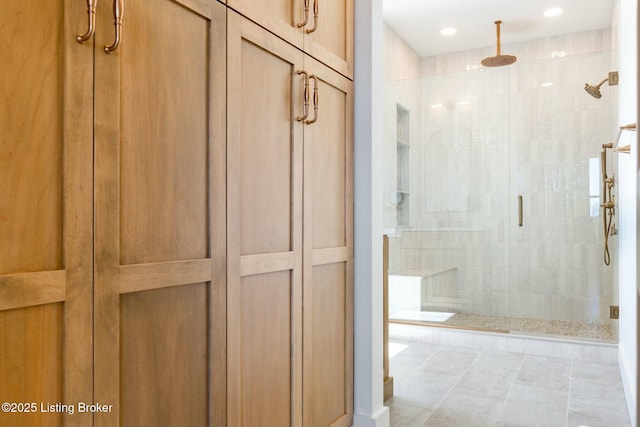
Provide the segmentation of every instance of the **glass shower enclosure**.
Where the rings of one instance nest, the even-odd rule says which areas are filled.
[[[616,137],[617,87],[603,87],[602,99],[595,99],[583,90],[585,82],[600,81],[615,65],[614,50],[589,50],[576,53],[556,52],[555,56],[529,61],[520,59],[512,66],[488,69],[472,66],[446,69],[439,58],[423,59],[422,78],[385,82],[384,181],[384,225],[389,238],[389,307],[391,320],[424,323],[464,328],[609,341],[617,341],[617,323],[609,317],[617,302],[615,235],[608,238],[612,265],[603,263],[604,245],[600,151]],[[615,171],[615,156],[609,155],[607,170]]]

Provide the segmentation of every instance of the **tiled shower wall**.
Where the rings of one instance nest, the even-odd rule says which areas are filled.
[[[397,272],[412,270],[431,271],[456,267],[447,294],[457,301],[451,308],[473,313],[604,323],[608,321],[609,305],[617,301],[614,267],[603,264],[602,213],[591,217],[589,183],[589,158],[599,158],[602,144],[615,140],[617,87],[601,86],[603,97],[597,101],[584,91],[584,83],[598,84],[616,65],[610,29],[561,36],[524,43],[503,45],[503,52],[517,56],[519,61],[509,67],[486,69],[478,66],[480,59],[496,53],[490,48],[421,59],[422,78],[389,82],[386,87],[387,112],[398,102],[415,105],[419,135],[414,137],[411,149],[411,227],[396,230],[390,241],[390,270]],[[394,164],[391,136],[385,137],[385,163]],[[523,227],[518,226],[517,195],[523,196]],[[615,171],[615,156],[609,152],[608,172]],[[609,239],[611,255],[615,261],[616,236]],[[392,218],[385,214],[387,228]],[[387,129],[393,121],[387,118]]]

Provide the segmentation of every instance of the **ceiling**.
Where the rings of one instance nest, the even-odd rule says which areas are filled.
[[[496,42],[495,20],[502,20],[501,31],[501,43],[505,44],[575,32],[611,28],[614,0],[424,0],[383,0],[383,15],[385,22],[389,25],[422,57],[467,50],[495,46]],[[560,16],[549,18],[544,16],[545,9],[561,7],[564,11]],[[456,27],[457,33],[452,36],[442,36],[439,31],[446,27]]]

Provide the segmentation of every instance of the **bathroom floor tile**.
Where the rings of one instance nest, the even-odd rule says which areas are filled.
[[[455,386],[453,391],[460,394],[496,398],[504,400],[510,388],[513,384],[524,359],[524,354],[493,351],[484,351],[479,356],[475,362],[469,369]]]
[[[439,350],[440,346],[429,344],[419,344],[415,343],[402,350],[390,360],[390,371],[394,372],[394,374],[401,378],[407,378],[411,372],[424,363],[431,356]]]
[[[631,427],[618,365],[577,360],[536,356],[518,353],[471,349],[462,347],[442,346],[404,342],[409,346],[390,360],[390,375],[394,377],[394,397],[384,403],[390,407],[391,427],[544,427],[548,426]]]
[[[566,422],[568,392],[555,390],[547,388],[524,386],[515,384],[511,389],[504,404],[503,410],[497,420],[497,426],[535,425],[539,427],[564,426]]]
[[[620,390],[622,386],[622,382],[620,372],[618,365],[579,360],[574,360],[571,375],[572,381],[580,381],[593,383],[602,386],[608,386],[614,388],[612,389]]]
[[[395,395],[384,403],[390,407],[390,422],[393,427],[420,427],[428,418],[431,415],[432,411],[421,407],[415,406],[409,401]]]
[[[492,425],[502,409],[503,401],[495,398],[454,393],[452,392],[444,399],[436,410],[431,415],[423,425],[423,427],[437,427],[468,426],[472,425],[479,426],[483,426]]]
[[[417,368],[417,372],[421,372],[444,373],[452,375],[461,375],[465,373],[480,354],[481,350],[462,348],[442,347]]]
[[[625,396],[621,388],[616,388],[606,383],[606,381],[600,382],[592,382],[579,379],[572,379],[569,400],[569,408],[568,425],[585,425],[590,427],[607,426],[612,426],[621,427],[630,425],[629,420]]]
[[[525,358],[516,380],[516,385],[538,387],[564,391],[568,391],[571,369],[571,359],[566,359],[527,355]]]
[[[427,409],[434,410],[443,398],[449,391],[460,379],[460,375],[452,375],[434,372],[430,372],[428,376],[415,373],[409,378],[394,377],[394,395],[401,398],[407,403]]]
[[[627,412],[623,413],[620,412],[607,414],[602,412],[594,411],[597,413],[588,414],[584,414],[573,410],[569,410],[567,422],[567,427],[613,427],[611,426],[620,427],[632,427]]]

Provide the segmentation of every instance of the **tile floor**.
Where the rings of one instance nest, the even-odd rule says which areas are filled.
[[[556,426],[579,427],[631,427],[618,366],[611,364],[497,351],[409,342],[392,341],[391,352],[401,350],[390,359],[390,375],[394,377],[394,396],[385,403],[390,409],[391,427],[454,427],[463,426],[486,427],[529,427]]]

